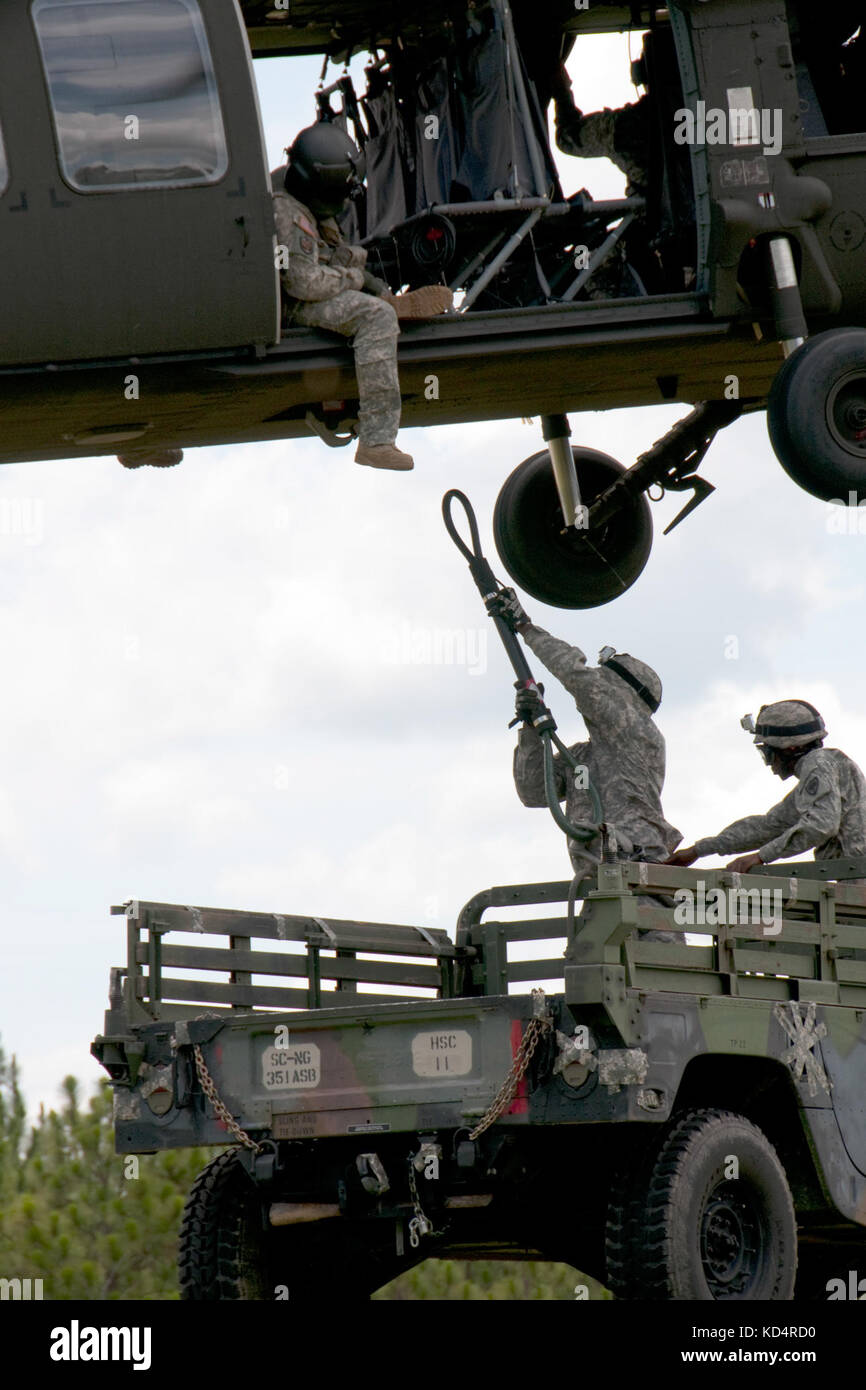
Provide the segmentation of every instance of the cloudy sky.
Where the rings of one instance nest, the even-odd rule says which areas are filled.
[[[27,1099],[54,1104],[65,1073],[94,1082],[103,1074],[87,1053],[105,1008],[109,966],[124,960],[123,929],[107,909],[130,898],[452,927],[466,898],[493,883],[567,877],[565,842],[545,811],[523,809],[511,782],[513,678],[464,565],[442,528],[440,496],[454,484],[470,493],[491,559],[490,515],[501,482],[518,462],[541,447],[539,427],[507,422],[404,433],[417,464],[412,475],[376,474],[314,440],[190,451],[176,470],[126,472],[110,457],[6,466],[0,479],[0,621],[5,678],[0,686],[0,865],[6,948],[0,987],[0,1041],[20,1058]],[[658,721],[669,743],[665,812],[689,840],[775,802],[784,790],[761,763],[738,719],[764,701],[802,695],[823,710],[833,742],[866,763],[862,621],[866,542],[852,515],[841,535],[829,508],[796,489],[774,460],[762,414],[741,421],[717,439],[701,470],[719,489],[671,538],[660,534],[683,500],[669,497],[655,507],[656,543],[644,576],[624,598],[591,613],[559,612],[526,602],[532,617],[591,654],[607,642],[657,667],[666,691]],[[312,119],[317,62],[271,60],[258,72],[271,165],[296,129]],[[676,406],[572,416],[575,440],[631,462],[687,410]],[[629,99],[627,40],[583,40],[571,65],[578,103],[587,110]],[[612,197],[622,189],[622,176],[604,162],[563,161],[564,184]],[[568,697],[550,677],[547,690],[565,738],[576,739],[583,729]]]

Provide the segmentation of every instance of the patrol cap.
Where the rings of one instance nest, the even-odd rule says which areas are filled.
[[[754,729],[756,746],[772,748],[794,748],[808,745],[826,737],[827,732],[822,716],[809,702],[796,699],[782,701],[763,706],[758,714]]]
[[[607,669],[611,670],[636,692],[653,713],[660,707],[662,694],[662,686],[660,678],[651,667],[627,653],[616,653],[603,659],[610,648],[603,648],[600,654],[600,664]]]

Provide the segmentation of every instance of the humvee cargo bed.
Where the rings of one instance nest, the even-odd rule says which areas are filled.
[[[846,1297],[852,1269],[866,1275],[866,892],[866,863],[836,861],[766,867],[756,876],[632,863],[602,864],[576,895],[588,903],[569,929],[568,882],[493,888],[474,897],[460,913],[454,942],[443,930],[133,901],[126,906],[128,965],[112,970],[111,1006],[93,1050],[113,1080],[118,1152],[234,1144],[204,1169],[187,1202],[181,1241],[181,1293],[191,1299],[310,1297],[323,1277],[345,1297],[362,1298],[430,1255],[563,1260],[602,1281],[620,1298],[742,1300]],[[678,933],[674,941],[642,939],[646,930]]]

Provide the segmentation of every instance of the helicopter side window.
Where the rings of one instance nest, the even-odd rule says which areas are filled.
[[[72,187],[82,192],[213,183],[222,177],[228,166],[228,153],[209,48],[197,0],[35,0],[33,16],[49,87],[63,173]]]

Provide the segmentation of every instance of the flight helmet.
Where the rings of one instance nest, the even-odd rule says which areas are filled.
[[[287,151],[288,163],[285,178],[285,189],[319,216],[337,216],[344,208],[348,200],[360,192],[365,172],[365,158],[343,129],[335,123],[321,121],[300,131]]]

